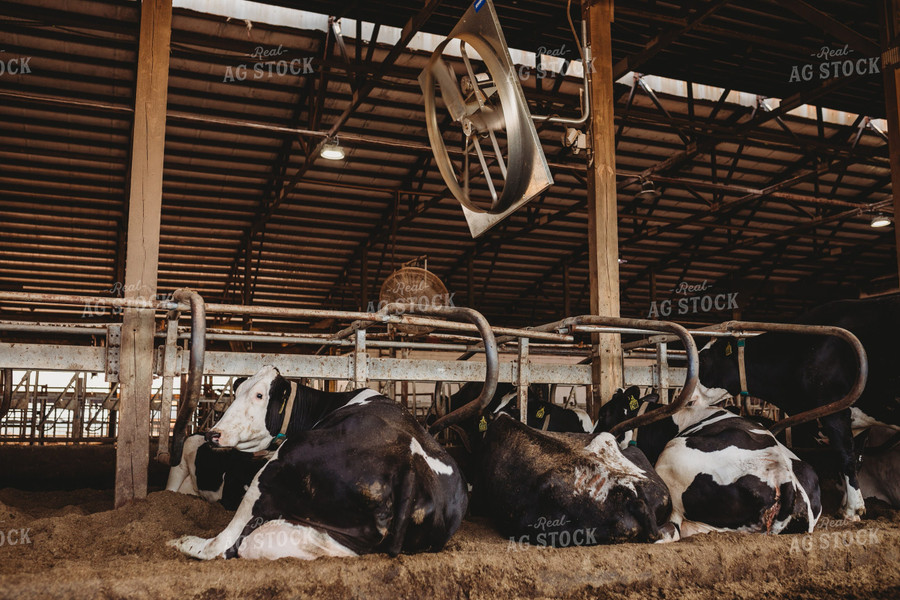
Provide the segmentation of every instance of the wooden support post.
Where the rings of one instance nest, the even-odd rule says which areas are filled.
[[[669,375],[667,346],[667,342],[661,342],[657,344],[657,363],[656,367],[657,383],[657,387],[660,401],[663,405],[669,403],[668,385]]]
[[[568,317],[573,316],[571,310],[571,294],[570,271],[569,265],[565,265],[563,269],[563,307],[564,317]]]
[[[360,310],[362,311],[367,311],[369,304],[369,252],[367,247],[362,250],[361,261],[361,271]]]
[[[126,297],[155,297],[157,282],[161,205],[172,9],[172,0],[143,0],[142,5],[131,156],[129,209],[125,281]],[[115,507],[146,496],[149,451],[154,319],[153,311],[126,309],[123,318],[120,363],[121,400],[119,414],[119,434],[117,442]]]
[[[359,329],[354,333],[355,346],[353,356],[353,381],[354,389],[366,388],[368,384],[368,354],[366,348],[366,329]]]
[[[520,338],[518,344],[517,377],[517,394],[518,406],[520,413],[520,419],[523,424],[527,424],[528,410],[527,412],[528,402],[529,374],[528,370],[529,360],[529,338]]]
[[[883,0],[883,13],[881,21],[882,73],[884,85],[886,116],[888,124],[889,151],[892,181],[894,225],[898,274],[900,274],[900,227],[896,221],[900,216],[900,168],[900,0]]]
[[[588,21],[591,54],[593,59],[587,70],[591,95],[591,156],[588,171],[588,230],[590,269],[590,313],[606,316],[620,316],[619,293],[617,197],[615,169],[615,138],[612,52],[611,47],[611,23],[613,19],[613,0],[596,0],[587,7],[584,16]],[[623,381],[621,340],[619,335],[599,334],[594,336],[592,371],[593,375],[592,398],[588,398],[588,413],[596,420],[601,402],[610,398]]]
[[[401,382],[401,400],[406,409],[411,411],[415,417],[415,407],[410,407],[409,382],[405,380]],[[409,348],[404,348],[400,350],[400,357],[403,359],[409,359]]]
[[[82,373],[76,377],[74,392],[76,405],[73,412],[72,431],[72,440],[74,445],[78,445],[83,441],[84,425],[86,383],[86,374]]]
[[[2,420],[7,414],[11,406],[12,399],[13,379],[13,372],[11,368],[5,368],[0,371],[0,388],[2,388],[2,396],[0,396],[0,420]]]

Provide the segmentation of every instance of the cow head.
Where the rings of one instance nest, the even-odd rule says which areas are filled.
[[[700,383],[709,388],[722,388],[727,390],[732,394],[740,393],[740,381],[738,367],[738,348],[737,339],[732,337],[716,338],[699,352],[699,377]]]
[[[241,451],[252,452],[266,449],[277,433],[281,423],[280,409],[290,394],[290,385],[274,366],[265,366],[252,376],[239,384],[235,389],[235,398],[222,417],[206,435],[206,439],[213,447],[234,448]]]
[[[639,386],[632,386],[626,389],[619,389],[612,398],[601,406],[594,432],[608,431],[617,424],[637,416],[641,406],[645,402],[657,402],[659,397],[654,393],[641,397]]]

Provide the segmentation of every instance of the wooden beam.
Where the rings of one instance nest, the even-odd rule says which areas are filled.
[[[886,116],[888,124],[888,135],[892,183],[894,224],[898,272],[900,272],[900,227],[895,220],[900,214],[900,156],[900,0],[883,0],[881,39],[884,50],[882,57],[882,70],[884,86]]]
[[[590,74],[591,110],[591,163],[588,169],[588,233],[590,272],[590,307],[593,314],[608,316],[620,316],[619,286],[617,195],[615,169],[615,136],[611,26],[613,19],[613,0],[599,0],[588,6],[585,16],[588,20],[591,52],[593,56],[594,72]],[[592,372],[593,376],[592,397],[588,399],[588,412],[596,420],[602,401],[610,398],[623,381],[621,340],[619,335],[597,334],[593,342]]]
[[[642,50],[620,60],[613,69],[613,81],[617,80],[627,73],[638,69],[683,35],[693,30],[729,0],[711,0],[691,18],[686,19],[684,23],[657,35],[647,42]]]
[[[805,20],[838,39],[868,57],[880,55],[880,50],[877,44],[855,31],[836,19],[820,11],[802,0],[782,0],[781,4]]]
[[[142,4],[130,173],[130,194],[125,276],[125,297],[151,297],[156,295],[162,194],[162,186],[172,11],[172,0],[143,0]],[[129,309],[124,311],[120,357],[121,402],[119,416],[119,433],[116,452],[116,476],[115,507],[132,500],[146,497],[149,450],[153,339],[155,318],[152,312]]]

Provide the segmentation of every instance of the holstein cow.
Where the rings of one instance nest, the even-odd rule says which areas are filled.
[[[528,409],[527,424],[532,427],[546,431],[559,432],[576,432],[589,433],[593,431],[594,425],[587,413],[577,408],[565,408],[549,401],[549,386],[530,385],[528,392]],[[498,383],[494,396],[484,411],[486,424],[489,415],[496,415],[502,412],[510,415],[517,419],[520,415],[516,387],[510,383]],[[469,402],[477,396],[481,388],[480,383],[466,383],[458,391],[450,397],[449,405],[450,411],[455,410]]]
[[[667,488],[638,449],[630,448],[623,455],[611,434],[605,433],[596,435],[543,432],[526,426],[508,415],[501,414],[490,424],[484,441],[480,476],[475,489],[497,528],[514,542],[557,547],[633,541],[653,541],[659,539],[658,525],[666,521],[671,507]]]
[[[777,406],[789,414],[794,414],[837,401],[848,392],[857,376],[856,357],[848,343],[835,337],[766,333],[745,340],[746,391],[741,389],[737,341],[733,338],[720,338],[700,353],[700,382],[706,386],[724,388],[734,395],[743,391]],[[878,424],[898,428],[900,424],[900,351],[895,341],[900,335],[900,294],[870,299],[835,301],[813,309],[798,319],[799,323],[842,327],[856,335],[866,350],[869,363],[869,375],[864,391],[852,408],[820,419],[820,430],[828,439],[835,456],[835,464],[844,481],[844,495],[841,507],[841,517],[855,521],[866,509],[857,480],[855,455],[851,430],[860,430]]]
[[[820,489],[814,470],[780,443],[771,433],[758,424],[711,405],[728,393],[724,390],[709,390],[700,385],[688,405],[669,416],[636,430],[634,442],[655,465],[656,472],[667,485],[672,497],[671,521],[663,528],[663,541],[672,541],[695,534],[713,531],[737,531],[774,533],[787,532],[811,532],[821,513]],[[620,422],[644,409],[643,402],[636,411],[628,408],[623,397],[600,408],[603,423]]]
[[[862,451],[861,463],[858,474],[859,478],[860,490],[865,498],[873,497],[889,503],[893,508],[900,508],[900,448],[897,444],[898,433],[892,429],[877,426],[872,428],[867,432],[868,444]],[[866,446],[865,441],[860,446]]]
[[[274,367],[267,365],[241,385],[231,406],[206,436],[211,445],[251,452],[267,449],[274,440],[284,440],[251,483],[230,524],[211,540],[187,535],[169,543],[189,556],[205,560],[220,557],[268,558],[295,557],[304,559],[382,552],[393,554],[440,550],[458,528],[467,508],[467,492],[458,468],[440,445],[398,404],[370,389],[339,393],[322,392],[284,379]]]
[[[187,438],[184,443],[181,462],[170,470],[165,490],[199,496],[210,502],[219,502],[228,510],[236,510],[255,475],[267,462],[269,456],[258,456],[254,453],[232,450],[214,449],[201,433]]]

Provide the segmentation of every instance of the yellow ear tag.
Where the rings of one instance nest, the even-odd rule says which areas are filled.
[[[637,399],[633,396],[630,396],[629,410],[633,411],[638,409],[639,405],[639,403]]]
[[[482,432],[486,431],[488,426],[486,419],[483,415],[478,425],[478,429],[481,433]]]
[[[541,407],[536,414],[536,418],[540,418],[544,417],[545,412],[545,408],[543,407]]]
[[[729,342],[726,347],[725,352],[726,357],[731,355],[733,351],[731,343]]]

